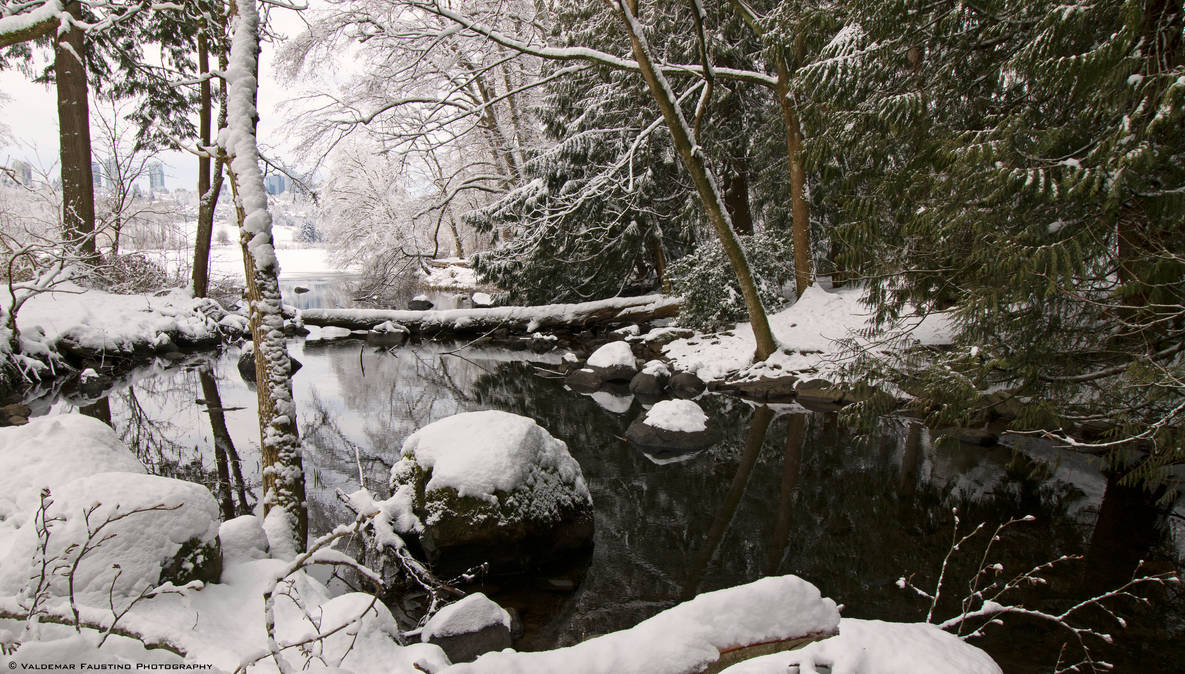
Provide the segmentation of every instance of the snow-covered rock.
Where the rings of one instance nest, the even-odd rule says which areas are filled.
[[[628,342],[624,341],[615,341],[602,346],[592,353],[585,366],[599,373],[601,378],[606,381],[620,380],[629,381],[637,371],[636,359]]]
[[[681,453],[703,450],[718,441],[720,433],[710,424],[707,416],[696,402],[688,400],[676,399],[657,402],[642,416],[635,420],[626,431],[626,438],[637,445],[652,448],[660,448]]]
[[[720,659],[723,652],[752,645],[797,638],[832,635],[840,621],[835,602],[822,597],[813,585],[795,576],[766,577],[749,584],[703,594],[658,614],[632,628],[592,638],[570,647],[540,652],[517,652],[506,650],[481,656],[474,663],[455,665],[447,670],[448,674],[552,674],[556,672],[575,674],[642,672],[649,674],[679,674],[702,670]]]
[[[831,672],[848,672],[864,674],[947,674],[953,672],[964,674],[998,674],[1003,671],[984,651],[932,625],[924,623],[898,623],[844,618],[840,620],[838,635],[812,643],[800,649],[754,658],[729,667],[721,674],[783,674],[789,671],[811,672],[821,667]]]
[[[74,575],[74,591],[80,602],[93,606],[106,606],[109,591],[116,597],[131,597],[168,581],[180,586],[192,580],[217,581],[222,566],[218,543],[219,507],[205,486],[170,478],[125,472],[108,472],[81,477],[59,486],[51,494],[54,503],[47,508],[49,538],[45,558],[72,564],[79,559]],[[10,539],[11,545],[0,569],[0,594],[15,595],[31,577],[37,577],[41,557],[38,533],[39,515],[36,510],[28,514],[26,523]],[[51,578],[49,592],[55,596],[68,596],[67,578],[59,574]]]
[[[236,362],[237,369],[244,381],[252,384],[256,383],[256,367],[253,342],[249,341],[244,343],[242,349]],[[303,367],[303,363],[289,355],[290,373],[294,374]]]
[[[589,545],[592,533],[592,500],[579,465],[568,452],[566,445],[528,418],[500,411],[482,411],[460,414],[434,422],[409,436],[402,447],[401,458],[391,469],[392,500],[406,499],[412,518],[420,523],[414,532],[431,558],[468,563],[471,555],[494,563],[515,566]]]
[[[332,663],[342,670],[364,673],[428,671],[435,672],[448,666],[449,660],[441,649],[432,644],[422,643],[403,647],[398,645],[399,629],[389,609],[372,595],[356,592],[335,597],[321,604],[315,612],[319,621],[320,633],[333,633],[320,643],[319,654],[326,662]],[[418,663],[422,669],[412,667]]]
[[[425,295],[421,294],[414,297],[408,304],[408,309],[415,311],[430,310],[434,308],[433,302]]]
[[[668,385],[673,395],[680,398],[692,399],[697,397],[703,393],[706,389],[706,385],[696,374],[689,372],[678,372],[671,376]]]
[[[116,471],[130,473],[146,473],[145,468],[120,440],[111,427],[91,417],[74,414],[33,418],[25,426],[0,429],[0,523],[19,528],[38,506],[41,490],[48,487],[56,494],[57,488],[75,479],[101,472]]]
[[[629,385],[630,391],[637,395],[655,398],[662,396],[665,390],[670,377],[670,371],[666,364],[657,360],[647,361],[643,368],[631,380]]]
[[[454,663],[471,661],[483,653],[505,649],[511,646],[511,622],[509,614],[500,606],[481,593],[473,593],[442,609],[429,619],[421,633],[421,641],[439,645]]]
[[[229,564],[234,562],[268,558],[269,549],[268,539],[257,516],[253,515],[244,515],[221,523],[219,530],[219,538],[224,562]]]
[[[472,302],[474,307],[489,307],[493,306],[493,298],[488,293],[482,292],[475,292],[472,296]]]

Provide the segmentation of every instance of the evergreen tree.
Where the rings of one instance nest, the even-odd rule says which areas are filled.
[[[1184,11],[1180,4],[1157,0],[1054,5],[1030,0],[998,0],[986,3],[918,6],[899,2],[847,3],[848,25],[830,46],[833,57],[801,72],[796,91],[812,100],[810,123],[820,129],[810,156],[835,189],[826,196],[850,265],[870,282],[870,301],[885,322],[907,307],[950,311],[958,326],[957,351],[877,364],[881,372],[913,394],[938,424],[970,423],[1014,400],[1024,401],[1016,427],[1057,429],[1075,440],[1149,440],[1154,460],[1141,464],[1137,475],[1148,478],[1168,461],[1182,458],[1180,425],[1185,396],[1185,227],[1185,141],[1181,136],[1185,95]]]

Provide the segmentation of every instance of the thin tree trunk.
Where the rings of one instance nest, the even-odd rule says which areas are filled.
[[[790,179],[792,214],[792,237],[794,252],[794,262],[796,293],[799,298],[811,284],[813,275],[810,233],[809,208],[805,194],[805,172],[802,161],[802,147],[803,139],[799,121],[789,97],[789,72],[783,58],[778,57],[778,84],[775,89],[782,115],[786,134]]]
[[[75,26],[64,32],[59,32],[55,40],[54,65],[58,112],[60,147],[60,163],[63,203],[62,223],[64,240],[79,243],[81,252],[92,262],[98,262],[98,256],[94,239],[95,227],[95,214],[89,119],[88,86],[84,61],[84,33]],[[65,9],[75,20],[81,17],[81,4],[76,1],[67,3]]]
[[[256,139],[259,38],[259,14],[253,0],[238,3],[227,75],[228,104],[227,127],[218,135],[230,160],[227,169],[234,198],[243,254],[250,324],[255,352],[261,458],[263,468],[264,516],[272,533],[279,527],[286,528],[291,548],[280,553],[289,556],[306,549],[308,524],[303,466],[292,388],[290,362],[283,328],[282,305],[271,225]],[[281,542],[268,537],[273,545]]]
[[[649,47],[633,14],[622,0],[616,0],[616,7],[629,35],[635,58],[650,91],[663,115],[677,150],[695,185],[710,222],[719,238],[739,283],[749,316],[756,343],[755,360],[763,361],[776,350],[776,345],[747,260],[738,241],[715,179],[704,160],[701,148],[691,141],[689,126],[664,75],[654,67]]]
[[[210,249],[212,242],[214,216],[223,183],[223,159],[221,154],[214,163],[213,177],[211,181],[211,160],[208,156],[200,157],[198,183],[199,207],[192,273],[193,292],[195,297],[204,297],[208,294]],[[202,148],[209,148],[211,141],[212,92],[209,80],[203,80],[200,86],[199,136]],[[208,51],[208,34],[215,28],[212,24],[217,23],[221,29],[221,21],[208,21],[205,29],[199,33],[198,52],[200,74],[209,74]],[[225,87],[220,87],[219,128],[225,127],[227,110]],[[225,49],[219,49],[219,68],[225,72],[227,65]]]

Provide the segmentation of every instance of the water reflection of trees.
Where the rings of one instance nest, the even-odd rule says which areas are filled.
[[[1069,515],[1068,508],[1082,493],[1051,477],[1048,467],[1018,452],[967,447],[934,448],[924,428],[907,420],[885,420],[880,436],[856,436],[837,423],[834,415],[797,411],[779,415],[723,397],[702,398],[701,405],[725,430],[722,444],[688,461],[657,466],[619,438],[633,415],[613,415],[554,381],[531,375],[527,365],[507,365],[476,381],[472,392],[481,404],[531,416],[564,441],[580,463],[593,495],[597,519],[595,557],[582,585],[558,618],[527,640],[526,647],[543,647],[630,625],[688,595],[774,574],[797,573],[847,605],[846,615],[897,620],[921,620],[926,609],[894,584],[903,573],[916,572],[918,581],[932,584],[950,543],[951,508],[958,507],[964,522],[986,522],[989,528],[1015,515],[1033,514],[1037,520],[1008,534],[997,549],[1006,569],[1017,570],[1087,550],[1091,529]],[[1044,638],[1006,665],[1009,672],[1049,666],[1061,636],[1021,621],[989,636],[985,644],[1005,653],[1016,639]],[[1058,589],[1042,588],[1023,598],[1037,608],[1054,608],[1074,599],[1082,589],[1082,565]],[[936,459],[959,466],[969,474],[990,473],[993,482],[981,489],[953,488],[934,467]],[[947,575],[961,582],[973,577],[979,558],[973,553],[954,559]],[[1128,637],[1128,644],[1158,638],[1148,629]],[[1171,630],[1161,626],[1160,644],[1170,643]],[[962,594],[953,588],[948,614]],[[1163,602],[1153,612],[1164,614]]]

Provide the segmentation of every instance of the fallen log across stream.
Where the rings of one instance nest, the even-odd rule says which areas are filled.
[[[620,297],[583,303],[442,310],[312,309],[302,310],[303,322],[307,325],[324,327],[332,326],[358,330],[368,330],[388,321],[402,325],[415,334],[451,333],[456,334],[484,333],[503,328],[509,332],[527,334],[542,330],[581,330],[593,326],[609,326],[643,322],[676,316],[680,308],[680,299],[661,295],[649,295],[636,297]]]

